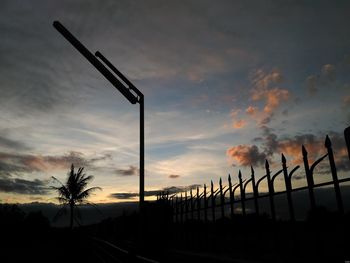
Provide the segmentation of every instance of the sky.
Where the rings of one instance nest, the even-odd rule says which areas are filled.
[[[268,159],[272,173],[280,169],[282,151],[286,156],[289,168],[301,163],[301,145],[305,144],[311,162],[325,153],[324,140],[327,133],[332,141],[339,177],[346,177],[349,170],[349,161],[343,135],[344,129],[350,125],[350,3],[346,1],[197,1],[81,1],[15,1],[2,1],[0,12],[0,203],[55,202],[55,194],[49,187],[55,184],[52,175],[64,182],[72,162],[77,167],[84,167],[86,174],[95,176],[91,186],[101,187],[90,200],[98,203],[138,200],[139,130],[139,107],[131,104],[83,57],[52,27],[53,21],[58,20],[69,30],[93,53],[98,50],[114,64],[145,96],[145,183],[146,199],[152,199],[157,191],[165,189],[175,193],[213,182],[216,188],[220,177],[226,185],[228,173],[236,183],[238,171],[242,170],[243,178],[250,178],[250,165],[254,167],[257,179],[265,174],[264,163]],[[324,161],[316,170],[315,182],[330,180],[328,165]],[[302,167],[294,176],[293,187],[306,185]],[[280,177],[275,183],[277,189],[283,189],[283,182]],[[262,182],[261,191],[267,188]]]

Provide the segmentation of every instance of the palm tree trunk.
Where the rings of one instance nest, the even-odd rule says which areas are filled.
[[[73,219],[74,217],[73,212],[74,208],[74,204],[71,203],[70,206],[70,229],[74,228],[73,227]]]

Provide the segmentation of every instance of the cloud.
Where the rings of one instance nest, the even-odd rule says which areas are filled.
[[[1,149],[6,148],[8,149],[21,151],[22,150],[29,150],[30,148],[25,143],[18,141],[13,140],[8,138],[8,137],[1,135],[0,136],[0,147]]]
[[[46,182],[36,179],[34,181],[30,181],[22,179],[16,178],[15,179],[9,178],[0,178],[0,192],[8,192],[20,194],[40,195],[44,195],[48,193],[49,192],[49,188],[47,186]]]
[[[241,111],[240,109],[233,109],[235,110],[231,110],[230,115],[232,118],[236,118]]]
[[[264,152],[260,152],[257,146],[255,145],[250,145],[252,146],[246,145],[237,145],[239,146],[234,146],[229,148],[227,151],[227,157],[228,155],[231,160],[237,161],[239,165],[246,166],[255,165],[264,163],[267,156]]]
[[[183,186],[172,186],[163,188],[161,191],[168,192],[170,193],[168,194],[175,194],[188,191],[197,189],[197,187],[201,187],[201,185],[199,184],[191,184],[193,185]]]
[[[320,89],[326,87],[330,84],[336,80],[336,68],[334,65],[330,64],[326,64],[322,66],[321,71],[321,72],[317,74],[313,74],[308,76],[305,81],[306,87],[310,95],[314,95],[318,93]]]
[[[33,172],[45,172],[57,170],[64,170],[69,168],[72,163],[76,166],[93,167],[96,162],[107,159],[107,158],[111,158],[109,154],[107,154],[101,157],[90,158],[86,158],[83,153],[77,152],[72,151],[67,154],[59,156],[32,155],[30,154],[18,154],[6,153],[0,152],[0,175],[8,175],[26,172],[32,173]]]
[[[270,122],[275,111],[280,106],[282,102],[288,101],[291,96],[290,92],[286,89],[278,87],[284,80],[284,77],[280,71],[276,69],[269,72],[259,69],[251,74],[250,79],[252,83],[252,87],[250,91],[250,99],[255,102],[263,102],[264,104],[263,109],[260,113],[257,107],[251,105],[246,109],[246,113],[251,117],[257,121],[259,125],[265,125]]]
[[[271,132],[273,131],[268,127],[263,125],[260,128],[262,132],[263,137],[262,139],[264,151],[265,152],[267,156],[272,156],[278,149],[278,144],[277,135]]]
[[[272,116],[268,116],[264,118],[260,121],[260,125],[264,125],[263,126],[271,122],[272,118]]]
[[[178,178],[181,176],[176,174],[172,174],[168,176],[168,177],[173,179]]]
[[[282,74],[279,70],[275,69],[268,73],[261,69],[254,71],[251,78],[256,93],[253,94],[253,100],[255,95],[260,96],[258,93],[267,90],[270,86],[271,84],[275,85],[283,82],[284,78]]]
[[[256,145],[241,145],[230,147],[227,151],[227,156],[232,160],[243,166],[257,165],[258,164],[262,165],[267,158],[272,158],[275,154],[280,155],[282,152],[287,157],[288,161],[294,164],[298,164],[302,163],[302,155],[301,148],[303,144],[307,148],[310,163],[319,158],[326,153],[326,149],[324,145],[325,135],[306,134],[280,138],[273,132],[273,130],[266,126],[261,126],[262,133],[262,137],[256,138],[252,141],[262,143],[260,148]],[[346,171],[350,170],[350,165],[348,159],[348,154],[343,134],[332,131],[328,133],[332,143],[332,147],[335,154],[335,160],[338,171]],[[323,162],[322,170],[328,168],[326,162]]]
[[[265,97],[266,101],[266,106],[265,104],[264,111],[267,113],[271,113],[279,106],[281,102],[286,101],[289,99],[290,95],[289,91],[285,89],[280,89],[276,88],[271,90],[266,91],[263,97]]]
[[[324,146],[325,136],[323,135],[308,134],[298,135],[292,137],[282,138],[278,138],[276,134],[272,133],[270,129],[265,129],[264,146],[265,147],[264,152],[271,156],[274,154],[278,154],[283,153],[287,156],[289,156],[291,162],[295,164],[300,164],[302,161],[302,157],[301,146],[304,145],[308,152],[309,161],[312,162],[326,153],[326,149]],[[338,171],[345,171],[350,169],[347,150],[343,134],[332,131],[328,133],[332,143],[332,147],[335,154],[335,159]]]
[[[201,187],[201,185],[197,184],[192,184],[194,185],[184,186],[174,186],[166,187],[158,190],[144,191],[145,197],[149,197],[158,195],[161,192],[166,192],[170,194],[168,195],[171,195],[196,189],[197,187]],[[125,193],[113,193],[109,195],[109,197],[119,199],[131,199],[135,198],[139,196],[139,193],[134,193],[136,192],[131,193],[127,193],[123,192]]]
[[[327,64],[322,67],[322,74],[326,77],[331,81],[334,81],[336,77],[336,69],[334,65],[330,64]]]
[[[240,119],[233,122],[233,127],[237,129],[243,128],[246,124],[246,121],[242,119]]]
[[[233,109],[235,110],[231,110],[230,115],[233,121],[232,126],[234,128],[238,129],[242,128],[246,125],[246,121],[240,118],[239,119],[239,115],[241,111],[241,109]]]
[[[258,108],[257,107],[249,106],[246,110],[246,112],[247,114],[252,116],[256,115],[256,114],[258,110]]]
[[[109,197],[117,199],[132,199],[137,197],[140,195],[137,193],[113,193],[109,195]]]
[[[306,86],[309,93],[309,94],[313,95],[317,93],[318,91],[318,86],[317,88],[319,80],[320,77],[317,75],[311,75],[306,78]]]
[[[129,166],[129,168],[125,169],[117,169],[116,172],[118,175],[127,176],[139,175],[139,169],[135,166],[131,166],[133,165]]]

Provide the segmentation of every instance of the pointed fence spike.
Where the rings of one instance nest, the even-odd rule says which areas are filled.
[[[327,134],[325,141],[325,147],[327,148],[331,148],[332,144],[331,145],[331,141],[328,135]]]
[[[265,168],[269,169],[267,168],[269,168],[269,163],[267,159],[265,161]]]
[[[308,154],[306,149],[304,145],[302,145],[302,154],[304,157],[308,155],[306,154]]]
[[[229,183],[231,181],[231,177],[229,173],[228,178]]]
[[[239,172],[238,177],[241,179],[242,176],[241,171],[240,169]]]
[[[222,185],[222,180],[220,176],[219,184]]]
[[[282,158],[281,156],[282,162],[284,164],[286,164],[286,159],[283,153],[281,154]]]
[[[253,176],[254,174],[254,169],[252,165],[251,167],[251,172]]]

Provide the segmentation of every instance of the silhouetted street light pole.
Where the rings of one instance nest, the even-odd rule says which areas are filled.
[[[115,67],[98,51],[94,55],[77,39],[58,21],[54,21],[53,26],[75,47],[96,69],[117,89],[128,99],[130,103],[134,104],[139,103],[140,105],[140,169],[139,176],[140,180],[139,191],[139,195],[140,209],[144,202],[144,95]],[[127,86],[127,87],[112,73],[99,61],[99,59],[113,71]]]

